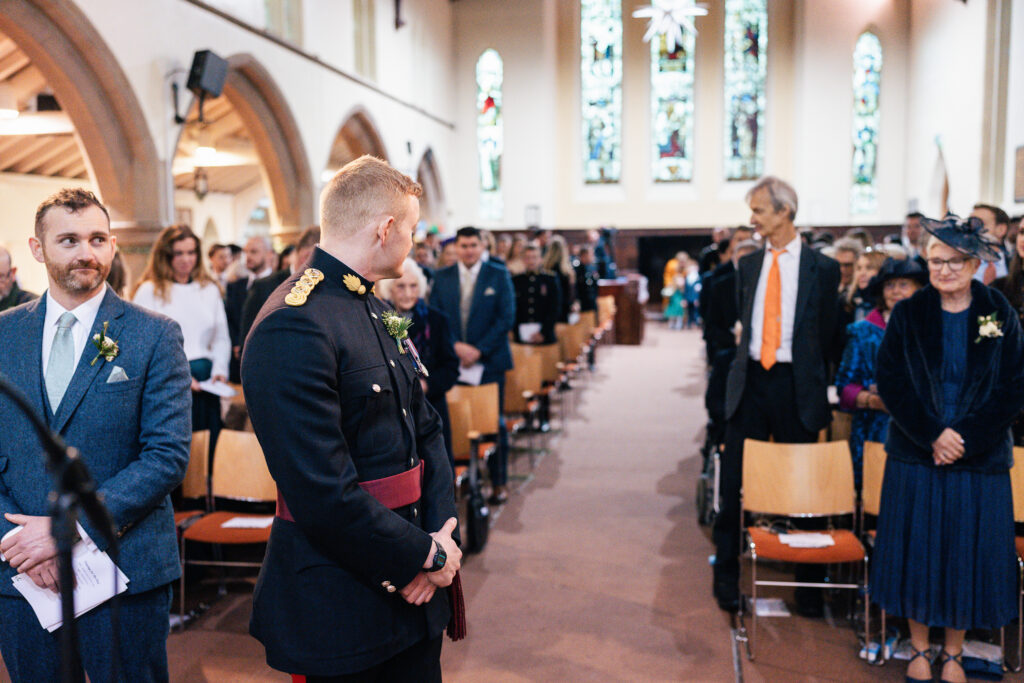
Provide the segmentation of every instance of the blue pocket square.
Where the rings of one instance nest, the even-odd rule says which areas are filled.
[[[130,380],[123,368],[119,366],[114,366],[105,383],[115,383]]]

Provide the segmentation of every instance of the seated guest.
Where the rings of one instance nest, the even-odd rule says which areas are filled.
[[[241,324],[242,312],[248,291],[256,280],[273,274],[276,260],[269,237],[254,236],[247,240],[244,251],[244,264],[247,275],[239,277],[228,285],[225,291],[224,304],[232,347],[232,355],[229,369],[231,381],[240,383],[239,368],[242,339]]]
[[[931,235],[925,250],[931,284],[894,308],[877,357],[877,381],[880,397],[892,416],[886,445],[887,457],[870,583],[871,599],[888,612],[908,618],[913,652],[907,671],[907,681],[930,681],[929,628],[936,625],[945,629],[941,678],[945,681],[965,681],[961,655],[966,628],[999,629],[1017,616],[1013,506],[1009,469],[1013,460],[1010,425],[1024,406],[1024,340],[1016,313],[1001,293],[972,280],[982,261],[1002,258],[1001,250],[987,241],[980,219],[949,216],[943,221],[921,220]]]
[[[10,252],[0,245],[0,312],[38,298],[38,295],[21,289],[16,281],[17,269],[13,264]]]
[[[832,257],[839,263],[841,276],[840,291],[845,293],[850,288],[854,280],[855,265],[863,250],[860,241],[852,238],[843,238],[836,242],[832,245],[833,251]]]
[[[874,308],[873,298],[867,294],[867,288],[887,257],[885,252],[875,248],[871,248],[862,252],[855,262],[853,279],[848,287],[839,294],[836,337],[830,354],[835,362],[841,354],[846,345],[849,325],[864,319]]]
[[[872,279],[867,292],[876,302],[876,308],[863,320],[851,324],[848,329],[848,340],[836,376],[835,384],[840,397],[840,409],[853,413],[850,441],[850,449],[853,460],[856,489],[861,489],[863,445],[865,441],[885,442],[889,420],[888,412],[879,396],[875,378],[875,359],[888,320],[896,303],[909,297],[927,282],[927,274],[916,262],[888,259],[883,264],[878,274]]]
[[[184,338],[184,351],[189,362],[192,379],[192,431],[211,430],[211,449],[221,428],[220,402],[218,396],[201,390],[199,382],[207,380],[227,381],[231,346],[220,289],[203,264],[200,240],[188,226],[169,226],[160,233],[151,251],[146,268],[136,286],[132,299],[134,303],[167,316],[179,324]]]
[[[459,359],[455,352],[455,334],[445,315],[436,308],[428,306],[423,297],[428,290],[426,280],[420,267],[413,260],[406,260],[403,275],[399,279],[381,280],[377,286],[377,296],[391,304],[397,313],[413,321],[407,333],[429,373],[429,377],[419,377],[427,399],[441,417],[448,456],[454,472],[450,417],[447,405],[446,394],[455,384],[459,375]]]
[[[561,308],[561,290],[557,277],[551,273],[541,270],[541,254],[539,245],[531,243],[524,250],[522,256],[525,269],[523,273],[513,276],[512,282],[515,293],[515,338],[518,343],[527,344],[556,344],[555,325],[559,319]],[[528,337],[523,334],[528,325],[531,330]]]
[[[239,340],[242,347],[260,310],[272,292],[294,273],[305,266],[312,254],[315,247],[320,240],[320,226],[313,226],[303,231],[296,246],[293,256],[295,266],[280,270],[255,281],[249,289],[244,303],[240,323]]]
[[[575,290],[575,273],[571,265],[568,248],[565,239],[559,235],[552,235],[549,241],[548,248],[544,254],[541,269],[554,274],[558,281],[561,295],[561,304],[557,322],[568,323],[568,317],[576,301]]]
[[[450,238],[443,241],[441,244],[440,254],[437,260],[437,266],[434,272],[451,266],[458,262],[457,252],[454,238]]]
[[[979,218],[983,222],[985,236],[992,242],[997,243],[1000,254],[1000,258],[987,262],[984,267],[980,267],[974,277],[988,286],[997,278],[1006,276],[1008,259],[1003,248],[1003,242],[1009,230],[1010,217],[1002,208],[992,205],[980,203],[974,206],[971,216]]]
[[[522,254],[527,242],[525,238],[520,235],[514,236],[511,244],[506,262],[506,266],[509,271],[510,275],[516,275],[522,273],[524,269]]]
[[[924,217],[922,213],[916,211],[907,214],[901,229],[900,238],[900,243],[905,249],[909,258],[916,260],[926,270],[925,258],[922,254],[922,243],[927,236],[921,225],[920,219]]]
[[[496,238],[496,242],[494,255],[501,259],[503,263],[506,262],[512,245],[512,237],[506,233],[501,233]]]
[[[223,291],[228,283],[229,268],[232,263],[232,251],[229,246],[219,243],[215,243],[209,247],[207,253],[210,273],[218,283]]]
[[[592,248],[584,244],[579,250],[577,260],[574,266],[575,273],[576,295],[581,311],[596,311],[597,307],[596,301],[599,289],[598,282],[599,278],[597,268],[594,261]]]

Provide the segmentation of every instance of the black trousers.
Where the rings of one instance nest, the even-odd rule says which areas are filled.
[[[391,658],[367,670],[357,673],[325,677],[306,676],[306,683],[441,683],[442,679],[440,663],[440,655],[443,635],[433,639],[423,640]]]
[[[742,480],[743,446],[744,439],[768,440],[771,436],[776,442],[793,443],[809,443],[817,441],[818,433],[807,429],[800,421],[795,405],[795,390],[792,364],[778,362],[767,372],[758,362],[750,361],[747,369],[746,382],[740,405],[726,426],[725,447],[722,456],[720,482],[720,511],[712,534],[716,546],[715,579],[738,576],[738,558],[740,551],[740,491]]]

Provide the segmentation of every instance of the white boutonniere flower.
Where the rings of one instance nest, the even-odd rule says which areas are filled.
[[[984,339],[1003,337],[1002,327],[1003,323],[996,318],[996,312],[989,315],[978,317],[979,332],[979,336],[975,339],[975,343],[979,343]]]
[[[389,335],[395,338],[398,349],[401,354],[405,354],[405,349],[402,341],[408,339],[408,329],[413,324],[411,319],[400,315],[395,310],[387,311],[382,314],[382,321]]]
[[[104,320],[102,331],[93,336],[92,343],[96,347],[98,352],[95,358],[91,361],[90,366],[94,365],[102,357],[108,362],[114,360],[117,356],[119,352],[118,341],[107,337],[107,333],[109,322]]]

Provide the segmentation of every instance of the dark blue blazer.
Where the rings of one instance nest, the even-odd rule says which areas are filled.
[[[480,361],[485,367],[483,383],[496,382],[503,377],[505,372],[513,367],[508,335],[515,322],[515,295],[509,274],[506,268],[483,261],[475,285],[466,334],[461,336],[460,291],[458,264],[436,271],[429,304],[444,313],[455,331],[457,338],[478,348],[481,353]]]
[[[968,344],[965,380],[960,390],[956,417],[950,425],[943,418],[943,343],[940,295],[930,284],[895,306],[878,352],[876,374],[879,393],[892,417],[886,448],[890,457],[906,462],[932,464],[932,444],[947,426],[963,436],[965,451],[963,458],[946,467],[991,472],[1006,472],[1012,464],[1012,441],[1010,426],[1024,407],[1024,337],[1016,313],[1001,292],[973,280],[971,287],[972,300],[968,320]],[[979,339],[978,317],[994,314],[1002,324],[1002,337]]]
[[[128,591],[137,594],[166,584],[180,576],[178,545],[169,494],[183,479],[189,458],[191,435],[191,381],[180,328],[173,320],[124,301],[108,288],[97,314],[90,337],[109,321],[107,335],[118,342],[119,353],[111,362],[101,358],[92,365],[97,349],[88,342],[56,414],[52,414],[44,387],[41,355],[46,296],[0,314],[0,371],[24,392],[35,411],[71,446],[77,449],[97,482],[121,538],[118,564],[129,578]],[[48,495],[54,486],[31,422],[5,396],[0,399],[0,511],[34,515],[49,515]],[[17,595],[10,580],[15,572],[7,563],[0,564],[0,595]],[[80,522],[102,551],[108,545],[83,515]],[[123,368],[129,380],[106,383],[115,366]],[[14,527],[0,516],[0,536]]]

